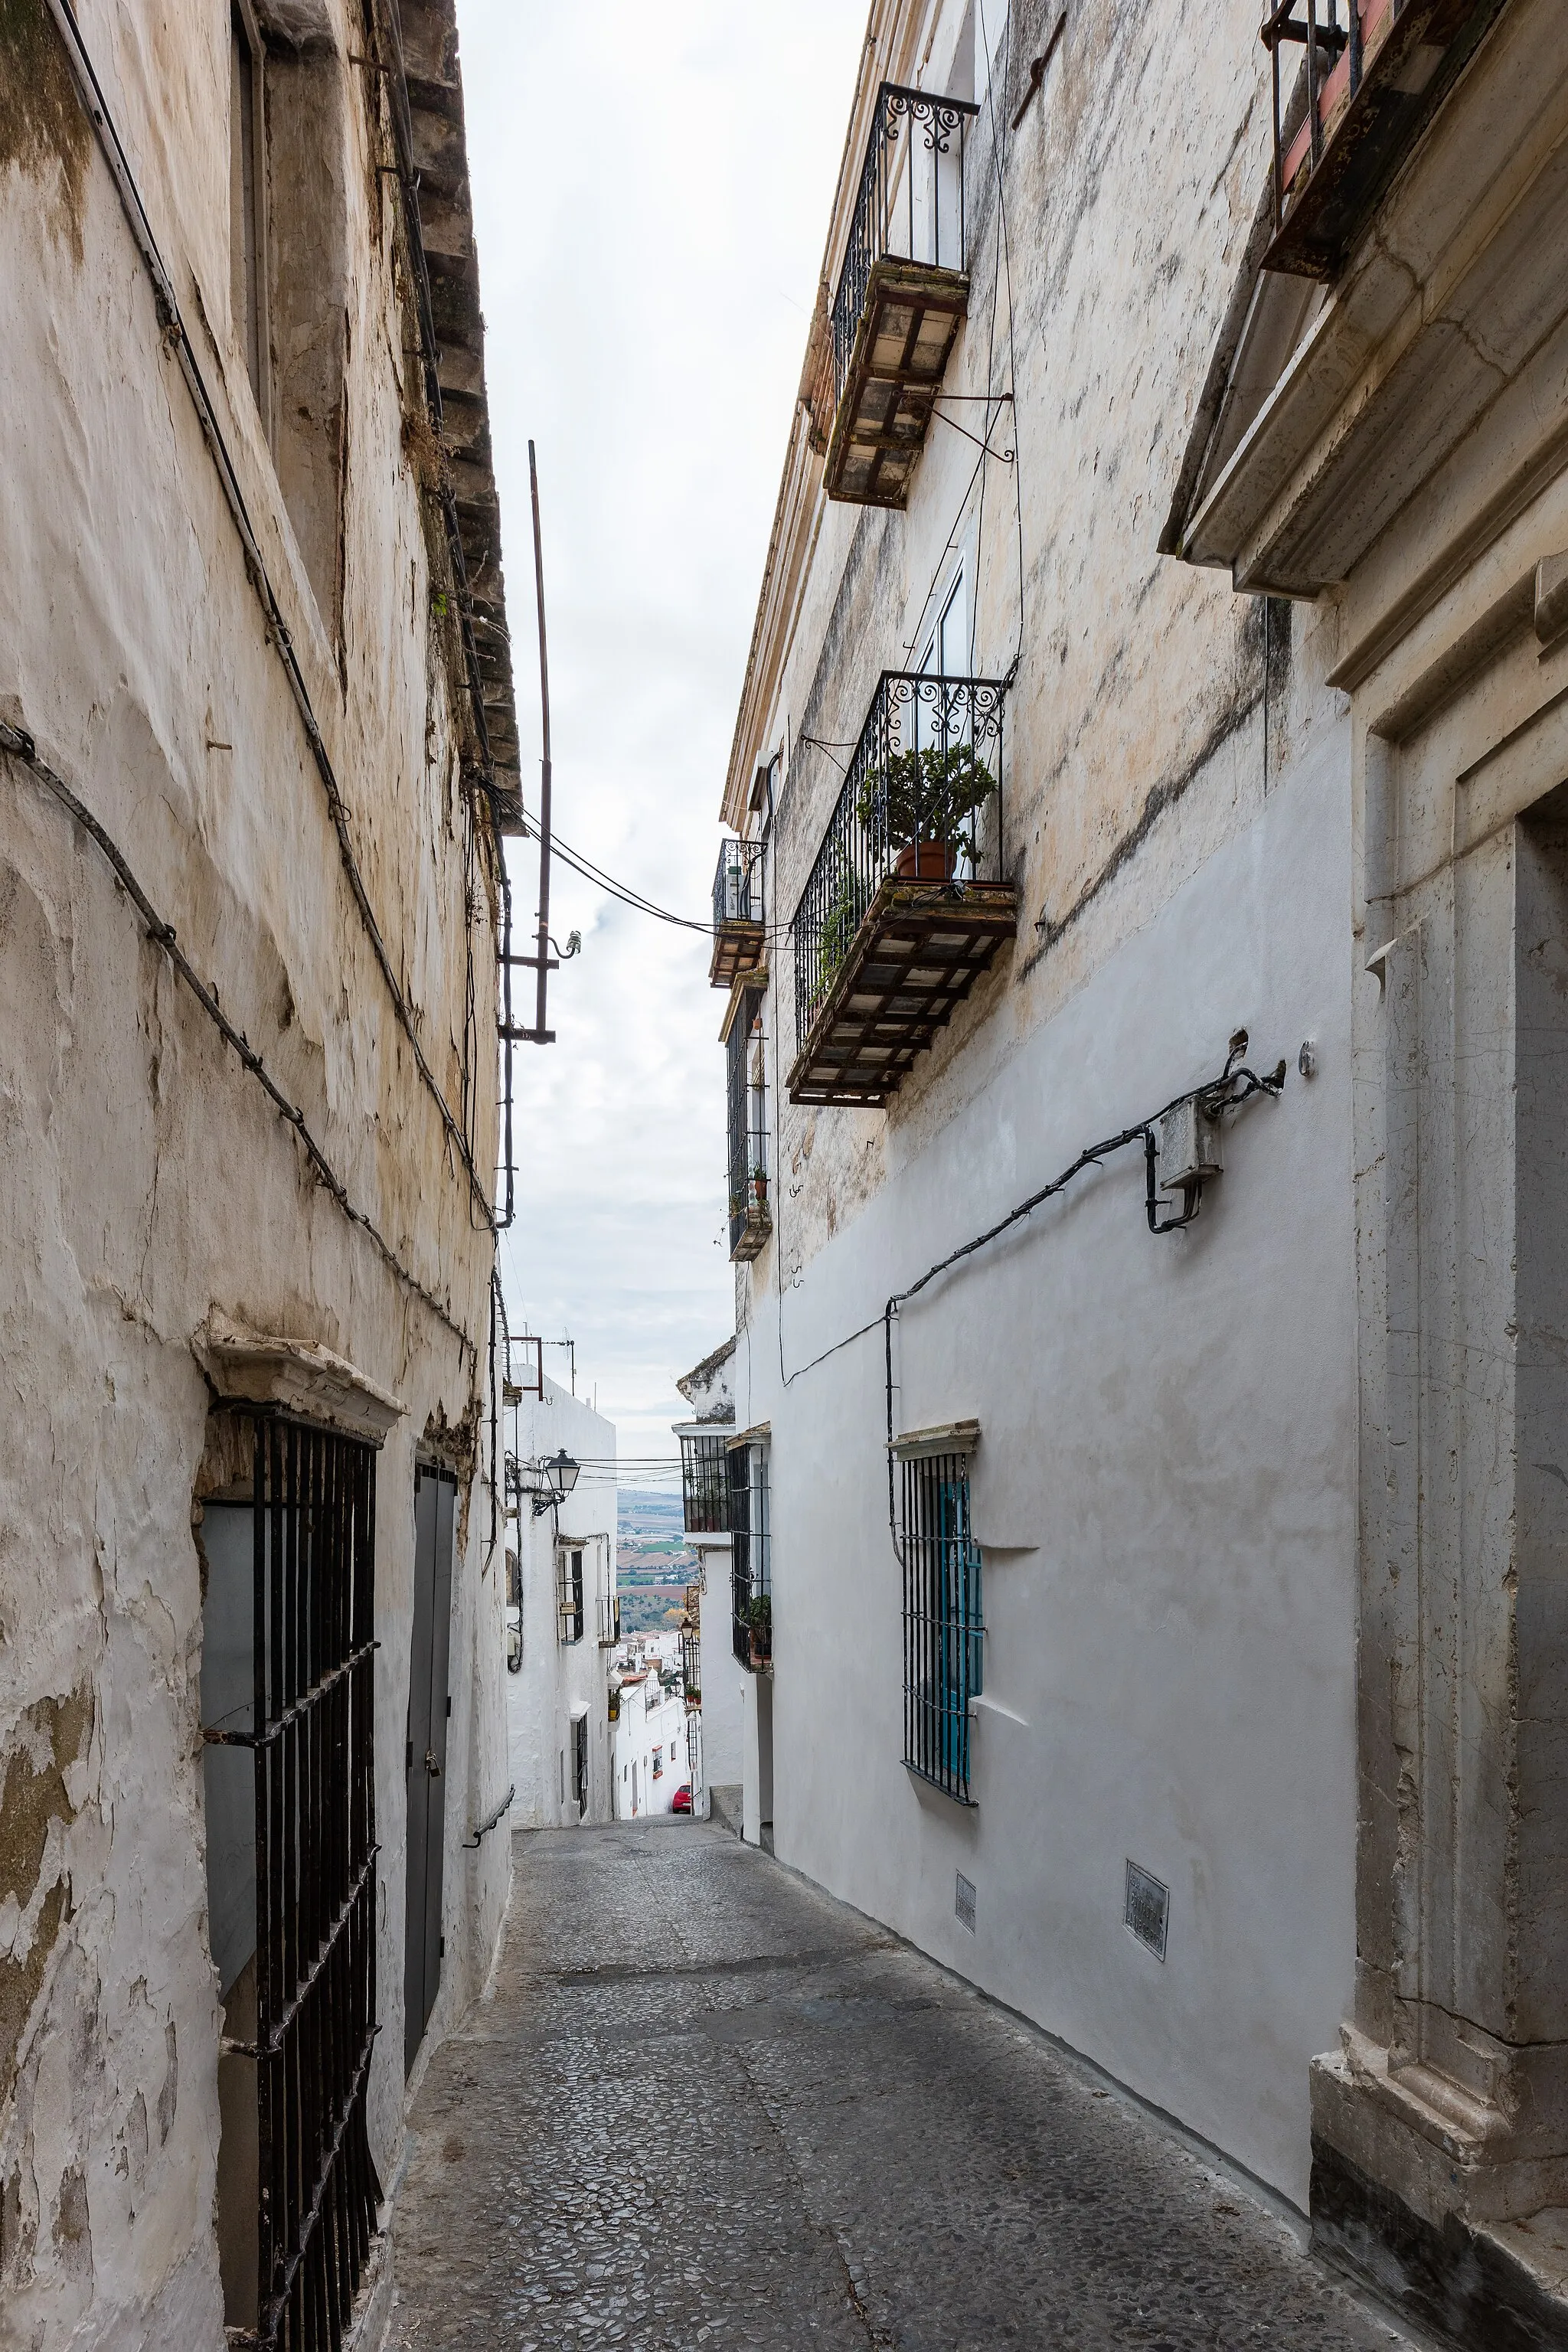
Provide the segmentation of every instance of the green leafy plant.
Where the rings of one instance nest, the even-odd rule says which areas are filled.
[[[763,1592],[752,1598],[747,1609],[746,1619],[752,1647],[761,1655],[771,1655],[772,1618],[771,1596]]]
[[[942,841],[973,846],[973,820],[997,787],[994,776],[968,741],[957,740],[894,753],[865,773],[857,797],[857,814],[861,824],[879,844],[896,850],[923,841]]]
[[[845,964],[855,936],[865,915],[867,903],[865,891],[857,876],[846,866],[838,876],[822,920],[819,942],[819,986],[822,998],[830,992]]]

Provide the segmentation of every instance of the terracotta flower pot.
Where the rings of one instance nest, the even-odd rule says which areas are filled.
[[[938,841],[922,841],[908,845],[900,852],[894,867],[897,879],[938,882],[951,880],[955,870],[957,853],[955,844]]]

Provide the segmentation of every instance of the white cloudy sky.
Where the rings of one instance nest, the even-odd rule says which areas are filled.
[[[550,634],[555,822],[567,841],[662,905],[700,918],[710,895],[720,795],[866,15],[859,0],[458,0],[463,67],[526,793],[537,795],[538,709],[526,444],[539,447]],[[551,929],[583,931],[583,954],[552,979],[553,1048],[518,1048],[516,1108],[521,1208],[501,1264],[513,1326],[576,1338],[579,1383],[617,1423],[622,1454],[672,1454],[668,1423],[684,1411],[672,1381],[732,1328],[732,1286],[726,1248],[721,996],[707,988],[707,941],[623,908],[556,865]],[[514,902],[521,927],[534,919],[537,862],[531,845],[513,845]]]

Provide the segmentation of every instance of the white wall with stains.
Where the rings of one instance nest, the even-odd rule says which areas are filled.
[[[344,872],[321,784],[192,403],[41,0],[19,0],[0,20],[0,395],[8,444],[0,480],[0,710],[89,807],[305,1120],[411,1283],[312,1177],[298,1141],[154,946],[98,848],[21,760],[0,756],[0,1344],[6,1441],[0,1454],[0,2344],[216,2347],[224,2341],[214,2229],[218,2010],[207,1941],[199,1710],[203,1601],[192,1517],[210,1396],[195,1349],[212,1316],[343,1356],[405,1407],[378,1462],[376,1717],[380,2018],[370,2093],[371,2144],[384,2186],[395,2177],[403,2119],[404,1766],[416,1452],[447,1461],[460,1475],[447,1827],[447,1959],[433,2035],[480,1989],[507,1895],[508,1841],[461,1843],[503,1790],[502,1576],[485,1491],[490,1234],[395,1013]],[[392,184],[378,172],[383,128],[350,56],[363,29],[343,0],[316,12],[336,119],[349,269],[341,408],[310,423],[332,439],[342,485],[338,589],[321,610],[250,393],[229,301],[228,12],[182,0],[150,12],[85,0],[78,13],[173,278],[345,799],[357,863],[438,1086],[466,1117],[477,1168],[494,1170],[494,1047],[465,1032],[470,956],[483,1039],[494,974],[495,853],[459,782],[461,675],[404,430],[418,398]],[[308,249],[313,222],[278,187],[276,233]]]

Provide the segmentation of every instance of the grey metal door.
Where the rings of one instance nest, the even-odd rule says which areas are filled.
[[[455,1478],[445,1472],[418,1465],[416,1475],[414,1603],[406,1761],[407,1809],[407,1889],[405,1942],[405,2074],[414,2063],[437,1997],[443,1953],[442,1910],[447,1745],[450,1702],[447,1689],[453,1546],[457,1493]]]

